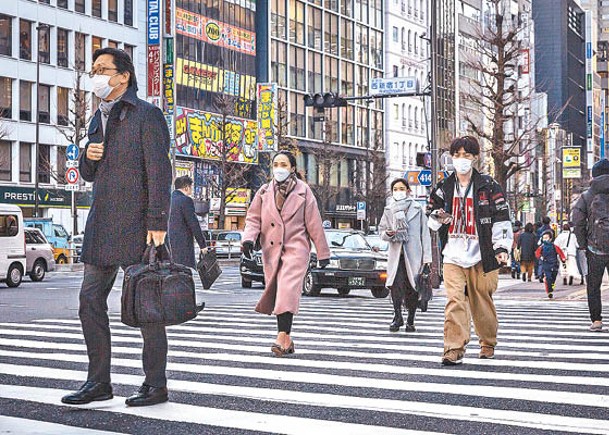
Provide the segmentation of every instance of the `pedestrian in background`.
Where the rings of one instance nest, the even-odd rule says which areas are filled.
[[[194,201],[191,197],[193,192],[193,180],[188,176],[183,176],[175,179],[174,185],[175,189],[171,197],[171,207],[168,228],[168,240],[174,262],[187,266],[194,269],[196,266],[194,246],[195,238],[201,251],[205,252],[206,246],[206,241],[195,213]]]
[[[518,241],[520,236],[522,232],[522,223],[519,221],[515,221],[514,225],[513,230],[514,237],[512,247],[510,254],[511,258],[511,274],[512,278],[519,279],[521,274],[520,255],[520,251],[518,247]]]
[[[609,160],[604,159],[597,162],[592,169],[592,179],[590,187],[577,201],[572,212],[572,220],[574,224],[574,231],[580,248],[586,250],[588,271],[587,280],[587,295],[591,321],[590,331],[599,332],[603,330],[601,293],[600,289],[605,271],[609,272]]]
[[[93,184],[93,200],[87,220],[81,258],[84,264],[84,274],[80,295],[79,315],[82,325],[89,362],[87,380],[79,390],[62,398],[62,402],[68,404],[81,404],[112,399],[113,395],[110,382],[111,344],[107,300],[114,283],[118,270],[140,262],[147,244],[163,245],[165,239],[169,214],[172,170],[169,158],[169,131],[161,110],[137,97],[137,81],[132,60],[122,49],[104,48],[93,52],[93,67],[90,73],[93,93],[100,99],[99,107],[90,123],[88,131],[88,143],[80,158],[79,166],[83,179]],[[167,339],[164,325],[142,326],[144,382],[136,394],[126,399],[127,406],[146,406],[167,401],[166,374]]]
[[[470,339],[472,318],[481,348],[478,358],[487,359],[494,358],[494,349],[497,343],[498,321],[493,296],[498,284],[498,270],[502,264],[507,265],[513,240],[512,227],[508,205],[502,188],[492,177],[480,174],[472,165],[480,156],[480,145],[474,137],[467,136],[454,139],[449,148],[455,172],[441,182],[432,190],[429,207],[431,211],[429,222],[430,229],[438,232],[442,247],[444,280],[447,296],[445,311],[443,365],[454,365],[462,363],[466,346]]]
[[[322,225],[322,221],[315,196],[307,184],[299,179],[295,157],[289,151],[279,151],[272,160],[273,181],[262,186],[256,194],[247,213],[242,245],[244,255],[252,257],[255,241],[260,238],[265,281],[265,289],[256,307],[257,312],[277,315],[278,333],[276,340],[271,349],[275,357],[293,353],[295,347],[290,335],[294,315],[297,314],[305,276],[310,263],[311,239],[315,245],[319,267],[324,268],[329,264],[330,252]]]
[[[583,277],[580,273],[577,263],[577,254],[578,246],[576,237],[572,232],[569,223],[563,224],[561,233],[557,236],[554,243],[560,248],[567,257],[567,267],[560,270],[563,277],[563,285],[573,285],[574,276],[580,276],[583,281]]]
[[[380,235],[382,239],[389,242],[387,276],[386,286],[390,289],[394,310],[394,318],[389,328],[391,332],[397,332],[404,323],[402,313],[402,305],[406,307],[408,312],[405,331],[412,332],[416,330],[414,322],[419,300],[419,296],[416,290],[416,283],[423,266],[432,262],[431,247],[431,240],[424,208],[410,196],[411,191],[407,180],[403,178],[397,178],[391,182],[392,203],[385,208],[379,226]]]
[[[522,278],[523,282],[530,282],[535,269],[536,259],[535,252],[538,246],[537,237],[534,230],[534,225],[531,223],[526,223],[524,230],[519,237],[517,245],[520,253],[520,262]]]
[[[542,223],[538,223],[537,231],[536,229],[538,246],[541,246],[542,242],[542,236],[545,232],[550,231],[552,232],[552,240],[555,236],[551,226],[551,219],[546,216],[542,219]],[[536,275],[540,282],[544,282],[544,275],[543,268],[541,262],[537,259],[536,268]]]
[[[536,257],[540,260],[540,264],[543,274],[543,279],[545,284],[545,288],[548,298],[552,299],[555,288],[555,283],[560,266],[559,261],[562,262],[563,267],[566,268],[566,257],[562,249],[555,244],[553,237],[554,232],[550,229],[542,234],[542,244],[536,249]]]

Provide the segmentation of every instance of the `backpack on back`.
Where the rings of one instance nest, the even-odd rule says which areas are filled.
[[[593,197],[588,207],[588,244],[594,249],[603,253],[609,254],[609,194],[605,193],[596,193]]]

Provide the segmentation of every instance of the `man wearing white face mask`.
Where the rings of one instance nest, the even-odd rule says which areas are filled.
[[[432,189],[429,206],[430,210],[429,229],[439,232],[442,247],[444,284],[447,292],[447,303],[445,309],[444,346],[443,365],[454,365],[462,363],[465,347],[470,340],[471,318],[478,336],[481,348],[479,357],[483,359],[493,359],[497,338],[498,321],[492,295],[497,290],[499,268],[508,261],[508,253],[512,245],[513,235],[508,206],[502,188],[489,175],[482,175],[472,167],[481,152],[478,141],[470,136],[454,139],[450,147],[455,172]]]
[[[79,390],[62,398],[63,403],[77,405],[112,399],[111,374],[111,345],[107,301],[119,269],[140,262],[147,244],[163,245],[166,234],[169,214],[172,171],[168,155],[170,142],[168,128],[161,110],[137,97],[137,83],[132,59],[123,51],[113,48],[105,48],[94,51],[91,78],[92,90],[101,100],[98,110],[90,122],[87,147],[80,155],[79,167],[84,180],[93,183],[93,201],[86,225],[81,258],[85,266],[80,295],[79,315],[87,348],[89,362],[87,380]],[[144,383],[137,393],[126,400],[127,406],[145,406],[167,401],[166,374],[167,338],[163,325],[141,327],[144,345],[142,358],[145,377]]]

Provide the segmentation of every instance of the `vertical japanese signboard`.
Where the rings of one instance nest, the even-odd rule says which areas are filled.
[[[161,94],[161,62],[160,39],[160,9],[159,4],[160,0],[147,0],[147,89],[147,97],[159,97]]]
[[[259,151],[270,151],[277,150],[276,137],[276,128],[275,124],[277,108],[277,87],[276,83],[261,83],[257,85],[257,99],[258,147]]]
[[[594,139],[593,128],[594,118],[593,103],[594,99],[593,82],[593,66],[592,19],[591,11],[585,11],[585,64],[586,86],[585,92],[586,94],[586,121],[587,125],[586,132],[586,141],[587,163],[588,168],[591,168],[593,164],[593,149]]]

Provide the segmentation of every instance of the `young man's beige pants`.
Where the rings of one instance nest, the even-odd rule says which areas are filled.
[[[444,340],[444,352],[455,350],[465,353],[465,347],[470,339],[470,318],[473,320],[475,331],[479,338],[480,346],[488,346],[495,347],[497,340],[498,321],[492,295],[496,291],[498,283],[498,270],[487,273],[483,271],[482,262],[466,269],[453,264],[444,264],[443,270],[444,276],[444,283],[447,294],[447,301],[445,309]]]

